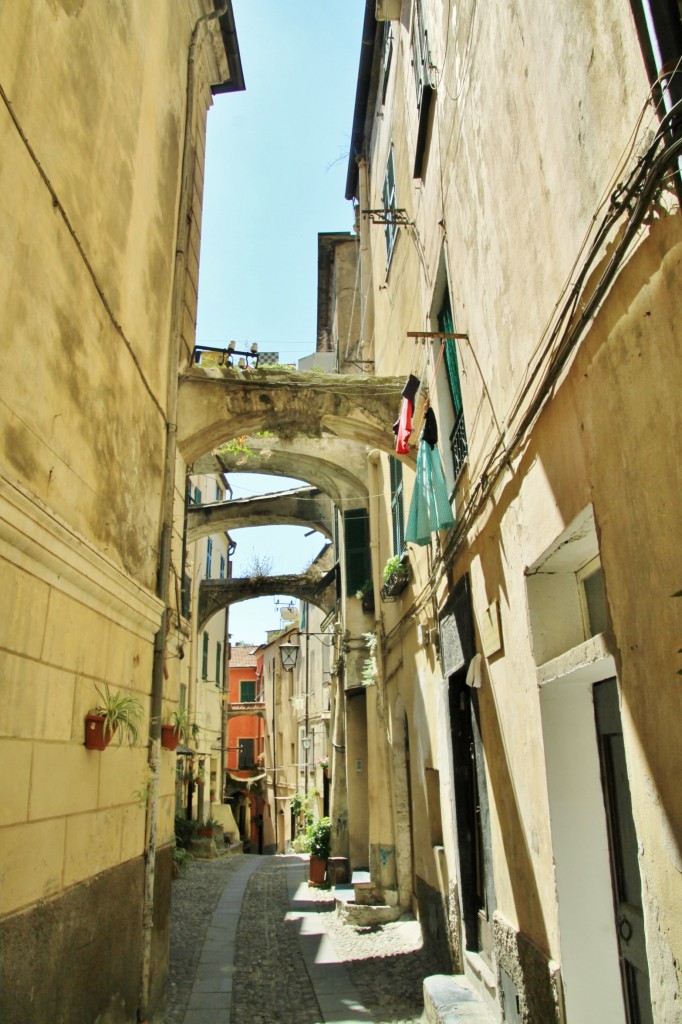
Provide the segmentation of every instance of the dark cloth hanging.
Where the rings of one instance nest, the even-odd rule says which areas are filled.
[[[414,410],[416,396],[420,386],[420,379],[414,375],[410,374],[402,392],[402,397],[410,400]]]
[[[424,417],[424,424],[421,436],[421,440],[427,442],[432,450],[438,441],[438,429],[435,415],[430,405],[426,410]]]

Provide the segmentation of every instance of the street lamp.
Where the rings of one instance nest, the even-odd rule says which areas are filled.
[[[299,646],[288,642],[279,645],[282,668],[289,671],[293,670],[296,666],[299,652]]]

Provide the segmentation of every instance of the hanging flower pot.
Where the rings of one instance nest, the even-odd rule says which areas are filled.
[[[85,716],[85,743],[86,749],[104,751],[109,744],[115,731],[110,728],[105,728],[105,717],[94,713],[90,713]]]
[[[180,737],[178,729],[173,724],[163,724],[161,728],[161,744],[164,749],[171,751],[175,751],[179,743]]]
[[[97,692],[102,702],[89,710],[85,717],[85,748],[104,751],[116,733],[119,746],[125,738],[132,749],[138,739],[138,726],[143,714],[143,708],[139,699],[129,695],[123,695],[119,692],[111,693],[105,682],[103,691],[96,687]]]

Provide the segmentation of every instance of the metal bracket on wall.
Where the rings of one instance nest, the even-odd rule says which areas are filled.
[[[408,220],[407,210],[400,208],[396,208],[386,209],[383,208],[379,209],[363,209],[361,212],[364,217],[368,217],[373,224],[382,225],[392,224],[408,226],[414,223]]]

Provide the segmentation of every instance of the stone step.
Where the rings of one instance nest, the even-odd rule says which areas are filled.
[[[424,979],[423,987],[424,997],[424,1009],[423,1020],[424,1024],[497,1024],[496,1020],[469,984],[463,975],[434,975]]]
[[[403,909],[398,906],[392,906],[384,904],[368,904],[358,903],[353,900],[336,897],[336,912],[340,919],[353,926],[368,927],[397,921],[404,913]]]

